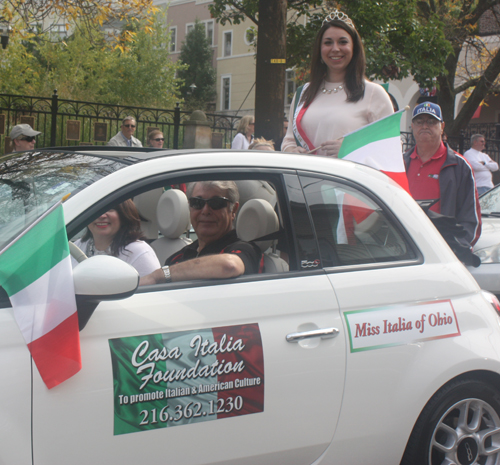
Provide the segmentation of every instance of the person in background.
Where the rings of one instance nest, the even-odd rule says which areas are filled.
[[[135,132],[137,124],[135,118],[131,116],[126,116],[122,122],[121,131],[111,138],[107,144],[109,146],[121,146],[138,147],[142,147],[142,142],[133,136]]]
[[[11,144],[13,148],[13,152],[19,152],[33,150],[35,146],[36,138],[37,135],[41,134],[41,132],[33,130],[29,124],[20,124],[13,127],[10,133]]]
[[[255,121],[253,115],[246,115],[241,118],[237,126],[237,133],[235,137],[232,142],[231,149],[240,150],[247,150],[250,144],[252,143],[255,126]]]
[[[148,138],[147,144],[150,148],[151,147],[160,149],[163,148],[164,142],[164,136],[163,134],[160,130],[156,129],[154,130],[153,130],[149,133]]]
[[[469,247],[475,244],[481,233],[481,218],[479,202],[472,169],[465,159],[459,154],[453,151],[442,139],[445,124],[443,120],[440,106],[430,102],[425,102],[416,106],[413,111],[411,125],[416,145],[403,154],[411,196],[416,200],[435,201],[429,210],[454,218],[465,230],[466,234],[460,241]]]
[[[275,150],[280,151],[285,134],[286,135],[288,128],[288,120],[285,118],[283,122],[283,129],[281,134],[277,141],[274,143],[275,149]]]
[[[109,255],[121,259],[135,268],[141,277],[147,275],[161,266],[152,248],[144,241],[144,237],[140,227],[140,218],[139,213],[133,201],[129,199],[104,213],[89,225],[82,238],[75,241],[76,245],[89,257],[96,255]],[[72,265],[76,266],[76,260]]]
[[[269,141],[264,138],[256,138],[249,146],[249,150],[264,151],[274,151],[274,145],[273,141]]]
[[[471,137],[471,148],[464,153],[464,156],[471,166],[474,172],[478,194],[480,195],[494,187],[492,179],[492,172],[499,170],[499,165],[494,161],[485,153],[482,151],[485,149],[486,141],[484,136],[480,134],[473,134]]]
[[[365,76],[366,61],[362,41],[351,19],[342,12],[335,10],[325,18],[321,28],[318,32],[313,49],[310,69],[311,81],[298,88],[290,107],[289,126],[281,147],[283,152],[310,153],[332,157],[337,157],[343,136],[377,120],[393,113],[393,106],[391,100],[383,87],[367,80]]]

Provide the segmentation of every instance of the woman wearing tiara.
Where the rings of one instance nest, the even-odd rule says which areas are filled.
[[[324,20],[315,40],[310,69],[311,81],[297,90],[291,105],[288,129],[280,150],[287,152],[308,153],[333,157],[337,156],[343,136],[368,124],[393,113],[393,106],[387,92],[379,85],[368,81],[365,76],[365,54],[361,39],[349,17],[343,13],[336,10]]]

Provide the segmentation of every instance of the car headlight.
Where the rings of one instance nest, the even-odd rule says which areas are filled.
[[[482,263],[500,263],[500,243],[492,246],[484,248],[479,250],[475,250],[474,252],[480,259]]]

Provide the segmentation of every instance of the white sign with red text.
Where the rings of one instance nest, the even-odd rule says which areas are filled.
[[[344,314],[348,328],[351,352],[368,350],[397,345],[402,345],[421,341],[460,336],[460,331],[456,315],[450,300],[427,302],[421,304],[408,306],[397,306],[348,312]]]

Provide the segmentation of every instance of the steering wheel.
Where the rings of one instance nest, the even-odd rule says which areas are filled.
[[[69,244],[70,255],[79,263],[83,261],[88,258],[84,252],[77,246],[72,242],[68,240]]]

